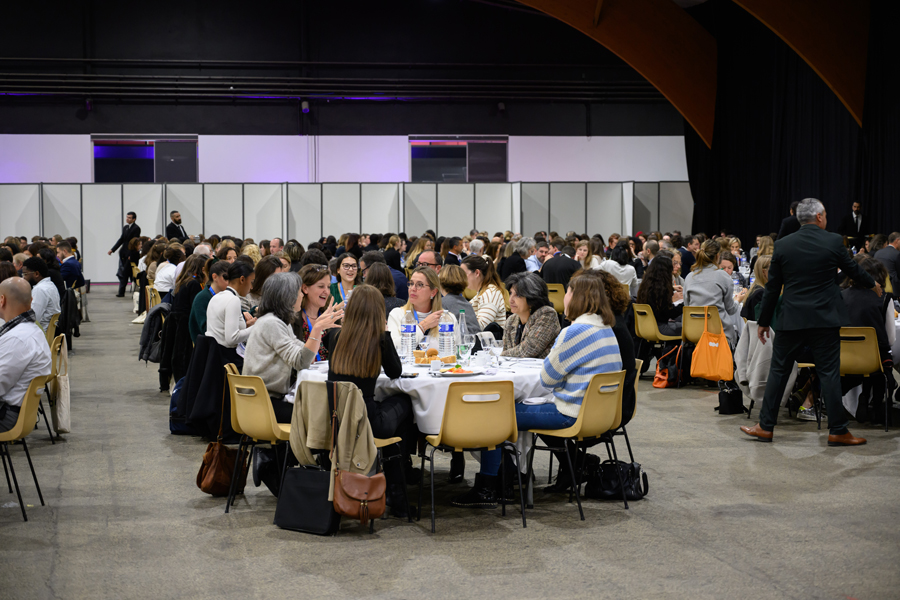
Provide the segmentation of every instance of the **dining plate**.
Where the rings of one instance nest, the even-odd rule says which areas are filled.
[[[486,369],[479,367],[472,367],[465,369],[472,372],[466,373],[457,373],[445,372],[439,373],[443,377],[467,377],[471,376],[480,375],[484,373]]]

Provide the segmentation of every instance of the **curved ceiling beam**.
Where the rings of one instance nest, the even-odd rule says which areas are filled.
[[[554,17],[587,35],[613,52],[637,71],[666,97],[693,127],[708,146],[712,143],[715,113],[717,51],[715,38],[671,0],[520,0],[520,2]]]
[[[768,27],[804,59],[835,93],[861,127],[864,105],[870,11],[869,0],[734,0],[742,7]]]

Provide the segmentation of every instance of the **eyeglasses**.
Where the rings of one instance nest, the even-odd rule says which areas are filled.
[[[432,287],[427,284],[423,284],[422,282],[415,282],[409,281],[408,284],[408,288],[413,288],[417,290],[420,290],[426,287]]]
[[[417,267],[422,266],[427,266],[429,267],[440,266],[436,263],[429,263],[421,261],[417,261],[416,264]]]
[[[342,269],[348,271],[357,270],[358,268],[359,267],[355,264],[345,264],[340,266]]]

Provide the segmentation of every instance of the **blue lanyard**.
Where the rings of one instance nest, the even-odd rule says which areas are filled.
[[[417,322],[417,325],[419,322],[419,318],[416,310],[415,309],[412,311]]]
[[[345,297],[345,292],[342,283],[342,281],[339,285],[341,296],[341,300],[343,301]]]
[[[310,321],[308,315],[304,309],[304,316],[305,316],[308,329],[308,336],[311,335],[311,331],[312,329]],[[319,352],[317,351],[315,358],[316,361],[320,361],[321,359]]]
[[[208,289],[213,297],[214,295],[215,297],[216,293],[213,289],[211,284]]]

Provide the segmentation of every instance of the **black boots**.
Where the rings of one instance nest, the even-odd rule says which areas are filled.
[[[450,503],[455,506],[473,508],[495,508],[498,502],[497,489],[499,477],[477,473],[475,477],[475,482],[474,487],[467,492],[452,499]]]
[[[450,474],[448,479],[448,483],[454,484],[462,481],[464,477],[465,467],[465,457],[463,452],[453,452],[451,455],[451,463]]]

